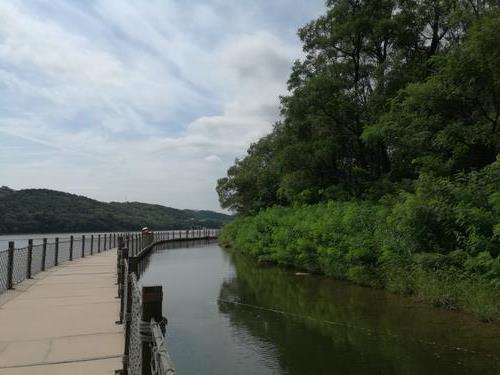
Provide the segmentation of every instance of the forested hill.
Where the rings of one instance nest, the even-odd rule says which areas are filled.
[[[0,190],[0,234],[23,233],[75,232],[100,231],[137,230],[145,226],[155,229],[186,229],[195,226],[216,228],[231,220],[231,216],[210,211],[181,210],[163,206],[134,202],[120,203],[116,202],[106,203],[67,193],[43,189],[29,189],[16,191],[3,186]]]

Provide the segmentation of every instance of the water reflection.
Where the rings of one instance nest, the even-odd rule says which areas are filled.
[[[277,268],[257,265],[251,260],[238,254],[226,253],[213,244],[195,242],[190,243],[166,244],[164,250],[157,250],[150,258],[141,281],[145,284],[162,284],[165,292],[164,310],[169,319],[168,338],[172,356],[180,373],[191,374],[428,374],[499,374],[500,327],[478,322],[464,315],[435,309],[380,291],[362,288],[316,276],[297,276],[292,272]],[[178,249],[187,245],[190,249]]]
[[[297,276],[292,272],[272,267],[259,266],[244,256],[231,254],[232,261],[238,271],[234,279],[225,281],[221,289],[219,306],[220,311],[230,316],[233,325],[251,330],[252,334],[274,343],[279,352],[281,363],[287,374],[446,374],[499,374],[500,328],[475,321],[467,316],[431,308],[385,292],[359,287],[322,277],[312,276]]]

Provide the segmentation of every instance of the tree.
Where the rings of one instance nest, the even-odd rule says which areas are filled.
[[[328,0],[327,13],[298,30],[306,55],[303,61],[295,62],[288,82],[289,94],[282,98],[282,118],[269,136],[250,148],[247,157],[238,161],[229,169],[227,178],[219,180],[218,190],[222,205],[243,213],[251,213],[276,204],[313,203],[330,199],[376,199],[386,194],[411,185],[408,181],[417,179],[420,171],[434,171],[440,174],[451,174],[461,170],[473,170],[493,162],[498,151],[497,122],[497,50],[498,1],[460,0]]]
[[[494,12],[482,18],[470,30],[463,43],[455,46],[445,55],[438,56],[431,61],[435,71],[425,82],[411,84],[397,96],[393,102],[391,111],[380,119],[377,124],[365,130],[364,139],[368,141],[375,139],[386,143],[391,151],[390,159],[393,166],[392,174],[396,179],[404,175],[415,176],[421,171],[442,175],[449,175],[462,171],[476,170],[494,162],[500,150],[500,71],[497,64],[500,59],[500,42],[496,36],[500,31],[500,13]]]

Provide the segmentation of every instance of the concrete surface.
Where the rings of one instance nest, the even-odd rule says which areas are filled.
[[[65,263],[46,272],[38,274],[34,280],[28,280],[16,286],[15,290],[4,293],[0,296],[0,375],[51,374],[112,374],[121,367],[121,355],[123,351],[123,326],[114,324],[119,317],[119,299],[115,298],[117,294],[116,279],[116,252],[112,250],[94,256]]]

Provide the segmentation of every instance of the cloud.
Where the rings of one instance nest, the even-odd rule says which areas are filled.
[[[216,155],[210,155],[206,157],[205,156],[204,160],[210,162],[217,162],[221,161],[221,158]]]
[[[197,0],[96,0],[89,2],[70,0],[54,0],[50,2],[5,0],[0,3],[0,149],[0,184],[16,188],[45,187],[68,191],[103,200],[138,200],[181,207],[219,209],[214,188],[216,179],[223,175],[235,158],[243,155],[249,144],[268,132],[278,117],[278,96],[285,93],[285,84],[292,61],[301,55],[300,45],[293,30],[323,10],[323,0],[310,1],[306,7],[301,0],[257,1]]]

